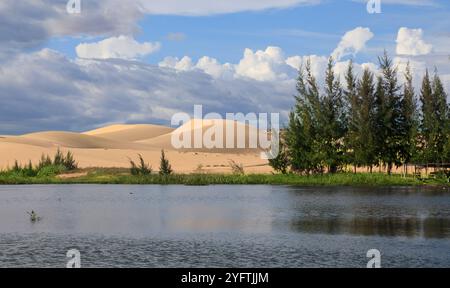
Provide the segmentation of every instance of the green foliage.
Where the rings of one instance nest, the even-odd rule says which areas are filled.
[[[39,169],[37,173],[37,177],[51,177],[62,173],[66,171],[67,171],[65,167],[61,165],[58,165],[58,166],[51,164],[53,165],[45,166]]]
[[[333,59],[329,60],[323,88],[321,90],[312,72],[311,61],[307,61],[305,67],[300,68],[297,84],[296,102],[290,115],[288,129],[282,141],[286,146],[285,152],[269,162],[274,169],[282,173],[289,170],[301,174],[320,174],[326,171],[333,173],[344,169],[349,163],[355,167],[369,167],[371,172],[373,166],[386,167],[389,175],[393,168],[410,163],[439,163],[450,162],[450,111],[445,90],[439,77],[436,72],[432,80],[427,70],[422,82],[422,88],[420,92],[421,110],[419,114],[416,96],[413,86],[412,74],[408,63],[404,76],[405,80],[403,85],[399,84],[398,72],[387,52],[379,58],[380,74],[375,81],[373,73],[366,68],[360,78],[354,75],[352,62],[351,61],[345,75],[346,84],[344,89],[334,72]]]
[[[58,148],[56,153],[54,157],[53,164],[54,165],[58,166],[59,165],[63,165],[64,163],[64,156],[59,148]]]
[[[63,158],[63,161],[62,166],[69,171],[76,170],[78,167],[78,165],[74,158],[72,153],[69,150],[66,155],[67,156]],[[53,164],[56,165],[56,163]]]
[[[51,159],[49,155],[42,154],[41,157],[40,161],[37,167],[39,170],[45,167],[52,166],[53,164]]]
[[[269,159],[269,163],[274,169],[274,170],[283,174],[287,174],[288,173],[289,165],[289,158],[288,153],[283,142],[280,141],[279,147],[279,151],[278,156],[272,159]]]
[[[58,149],[53,162],[52,161],[49,155],[42,154],[41,158],[38,164],[35,167],[30,160],[28,164],[23,166],[16,160],[12,168],[0,173],[3,175],[7,175],[16,177],[35,178],[51,177],[62,173],[68,171],[77,170],[77,164],[74,159],[73,154],[69,151],[65,158],[62,152]]]
[[[161,150],[161,156],[160,161],[159,174],[162,175],[167,175],[165,176],[172,174],[173,172],[171,165],[169,162],[170,161],[166,158],[164,150]]]
[[[137,164],[132,160],[130,158],[130,173],[133,175],[149,175],[152,173],[152,169],[150,165],[147,163],[146,163],[141,154],[138,154],[139,162],[139,164]]]
[[[107,170],[99,170],[76,178],[36,177],[24,177],[10,174],[0,173],[0,184],[110,184],[153,184],[166,185],[170,184],[191,185],[216,185],[220,184],[241,185],[283,185],[306,186],[345,186],[349,185],[354,186],[388,186],[435,185],[449,186],[448,179],[438,177],[434,179],[430,179],[425,182],[412,177],[403,177],[399,175],[386,175],[377,173],[367,174],[362,173],[356,174],[339,173],[333,174],[324,174],[301,176],[294,174],[284,174],[267,175],[251,174],[243,175],[231,174],[227,175],[223,174],[178,174],[164,175],[154,174],[143,176],[138,176],[128,175]]]

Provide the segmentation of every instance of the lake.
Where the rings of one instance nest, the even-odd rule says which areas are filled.
[[[378,249],[381,253],[381,267],[450,267],[450,193],[447,188],[393,187],[373,188],[261,186],[170,186],[96,185],[37,185],[33,186],[0,186],[0,267],[66,267],[66,252],[72,248],[80,250],[82,267],[364,267],[370,259],[365,256],[369,249]],[[42,220],[33,224],[27,212],[33,209]]]

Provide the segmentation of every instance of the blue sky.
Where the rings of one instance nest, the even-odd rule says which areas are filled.
[[[149,63],[157,63],[167,56],[173,56],[182,57],[187,55],[194,59],[207,55],[218,59],[222,62],[230,62],[235,63],[241,59],[244,48],[263,49],[268,46],[279,46],[289,55],[307,55],[311,54],[324,55],[331,53],[344,33],[358,26],[369,27],[375,36],[369,45],[375,49],[394,50],[397,31],[401,27],[420,28],[424,30],[426,37],[431,38],[435,35],[450,33],[449,6],[449,1],[434,1],[429,5],[382,4],[382,14],[367,14],[365,2],[343,1],[332,1],[328,0],[319,5],[302,6],[283,9],[270,9],[262,11],[242,12],[227,14],[196,16],[147,15],[138,22],[139,30],[134,37],[140,42],[151,41],[157,41],[162,43],[162,49],[156,53],[143,59]],[[107,37],[53,37],[45,46],[62,52],[71,57],[76,57],[75,48],[80,42],[95,42]],[[172,34],[182,34],[184,39],[176,41],[167,38]],[[366,61],[371,55],[358,55]]]
[[[202,104],[205,111],[221,113],[256,112],[279,113],[284,123],[294,103],[295,81],[299,66],[310,58],[314,74],[321,82],[329,55],[334,55],[336,63],[335,73],[341,75],[348,65],[348,59],[353,58],[357,74],[367,67],[377,73],[377,57],[386,49],[394,60],[401,80],[407,61],[411,63],[417,89],[426,68],[438,69],[445,86],[450,92],[450,0],[381,0],[382,14],[368,14],[365,0],[101,0],[74,0],[82,3],[81,14],[68,14],[66,8],[67,0],[2,0],[0,7],[0,122],[0,134],[17,134],[41,130],[60,130],[83,131],[114,123],[152,123],[168,125],[173,114],[179,112],[191,113],[195,104]]]

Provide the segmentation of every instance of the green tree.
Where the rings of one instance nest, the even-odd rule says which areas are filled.
[[[356,172],[356,168],[363,164],[356,156],[359,137],[358,125],[359,123],[359,113],[361,106],[360,96],[358,93],[358,87],[357,78],[355,77],[353,63],[354,62],[350,61],[345,75],[346,85],[346,89],[344,90],[346,109],[345,111],[346,115],[346,122],[345,124],[347,131],[345,139],[346,160],[348,164],[353,164]]]
[[[335,173],[342,167],[344,160],[344,149],[343,142],[345,134],[344,109],[342,98],[343,93],[340,82],[334,71],[334,63],[332,58],[330,56],[325,77],[325,91],[324,95],[321,99],[321,111],[317,115],[319,120],[318,123],[319,137],[317,140],[319,145],[321,161],[328,169],[329,173]]]
[[[401,104],[401,116],[402,130],[401,128],[402,136],[402,141],[400,157],[401,157],[403,163],[405,163],[405,171],[407,174],[407,164],[412,161],[416,160],[417,154],[418,121],[417,106],[417,102],[413,85],[413,79],[411,71],[409,62],[408,62],[404,76],[405,80],[402,103]]]
[[[317,135],[316,134],[318,118],[317,116],[320,111],[319,89],[315,78],[312,72],[310,59],[308,59],[305,68],[300,67],[296,85],[297,93],[295,97],[296,103],[291,113],[288,127],[286,135],[286,143],[292,171],[305,174],[321,172],[322,170],[318,155]]]
[[[147,163],[146,163],[141,154],[138,154],[139,162],[137,165],[133,160],[129,159],[130,165],[130,173],[133,175],[145,175],[143,176],[150,175],[152,172],[152,167]]]
[[[359,96],[359,106],[356,115],[355,128],[354,128],[356,136],[355,144],[355,164],[369,167],[371,172],[373,166],[377,164],[377,160],[375,150],[375,137],[374,133],[375,119],[375,92],[374,75],[367,67],[364,71],[362,76],[357,85],[357,92]]]
[[[164,150],[161,150],[160,167],[159,175],[168,175],[172,174],[173,171],[170,164],[168,159],[166,158]]]
[[[428,70],[426,72],[422,80],[422,84],[420,93],[421,111],[421,115],[420,130],[422,138],[421,145],[421,161],[428,163],[432,162],[434,157],[433,156],[434,137],[436,129],[436,120],[434,112],[434,103],[433,95],[432,86]]]
[[[376,114],[376,132],[381,134],[377,134],[377,150],[379,159],[387,168],[388,174],[391,174],[394,165],[398,167],[402,164],[400,156],[401,146],[401,133],[402,128],[401,121],[401,102],[402,98],[399,92],[400,88],[397,77],[397,70],[393,65],[392,61],[387,54],[386,51],[383,56],[378,58],[382,74],[379,78],[376,93]]]
[[[441,163],[445,162],[445,147],[447,143],[449,135],[447,119],[448,114],[447,111],[447,96],[441,80],[436,70],[432,83],[434,111],[435,111],[436,126],[433,151],[433,162],[437,163]]]
[[[280,172],[283,174],[287,174],[290,164],[290,162],[287,149],[285,143],[284,145],[283,139],[279,139],[279,151],[278,156],[272,159],[269,159],[269,164],[275,171]]]

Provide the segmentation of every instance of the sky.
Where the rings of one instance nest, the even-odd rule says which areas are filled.
[[[179,112],[193,113],[194,104],[202,104],[205,112],[229,113],[250,112],[280,113],[284,122],[294,102],[296,70],[310,58],[314,73],[320,82],[323,77],[328,57],[333,56],[336,62],[335,72],[341,75],[352,58],[359,74],[365,67],[377,72],[377,58],[385,49],[393,59],[401,78],[407,62],[411,63],[417,89],[425,69],[438,70],[449,92],[450,89],[450,1],[441,0],[381,0],[381,13],[369,13],[364,0],[172,0],[69,0],[81,3],[81,11],[67,10],[68,0],[2,0],[0,4],[0,134],[16,134],[46,130],[60,130],[83,131],[114,123],[151,123],[169,125],[173,114]]]

